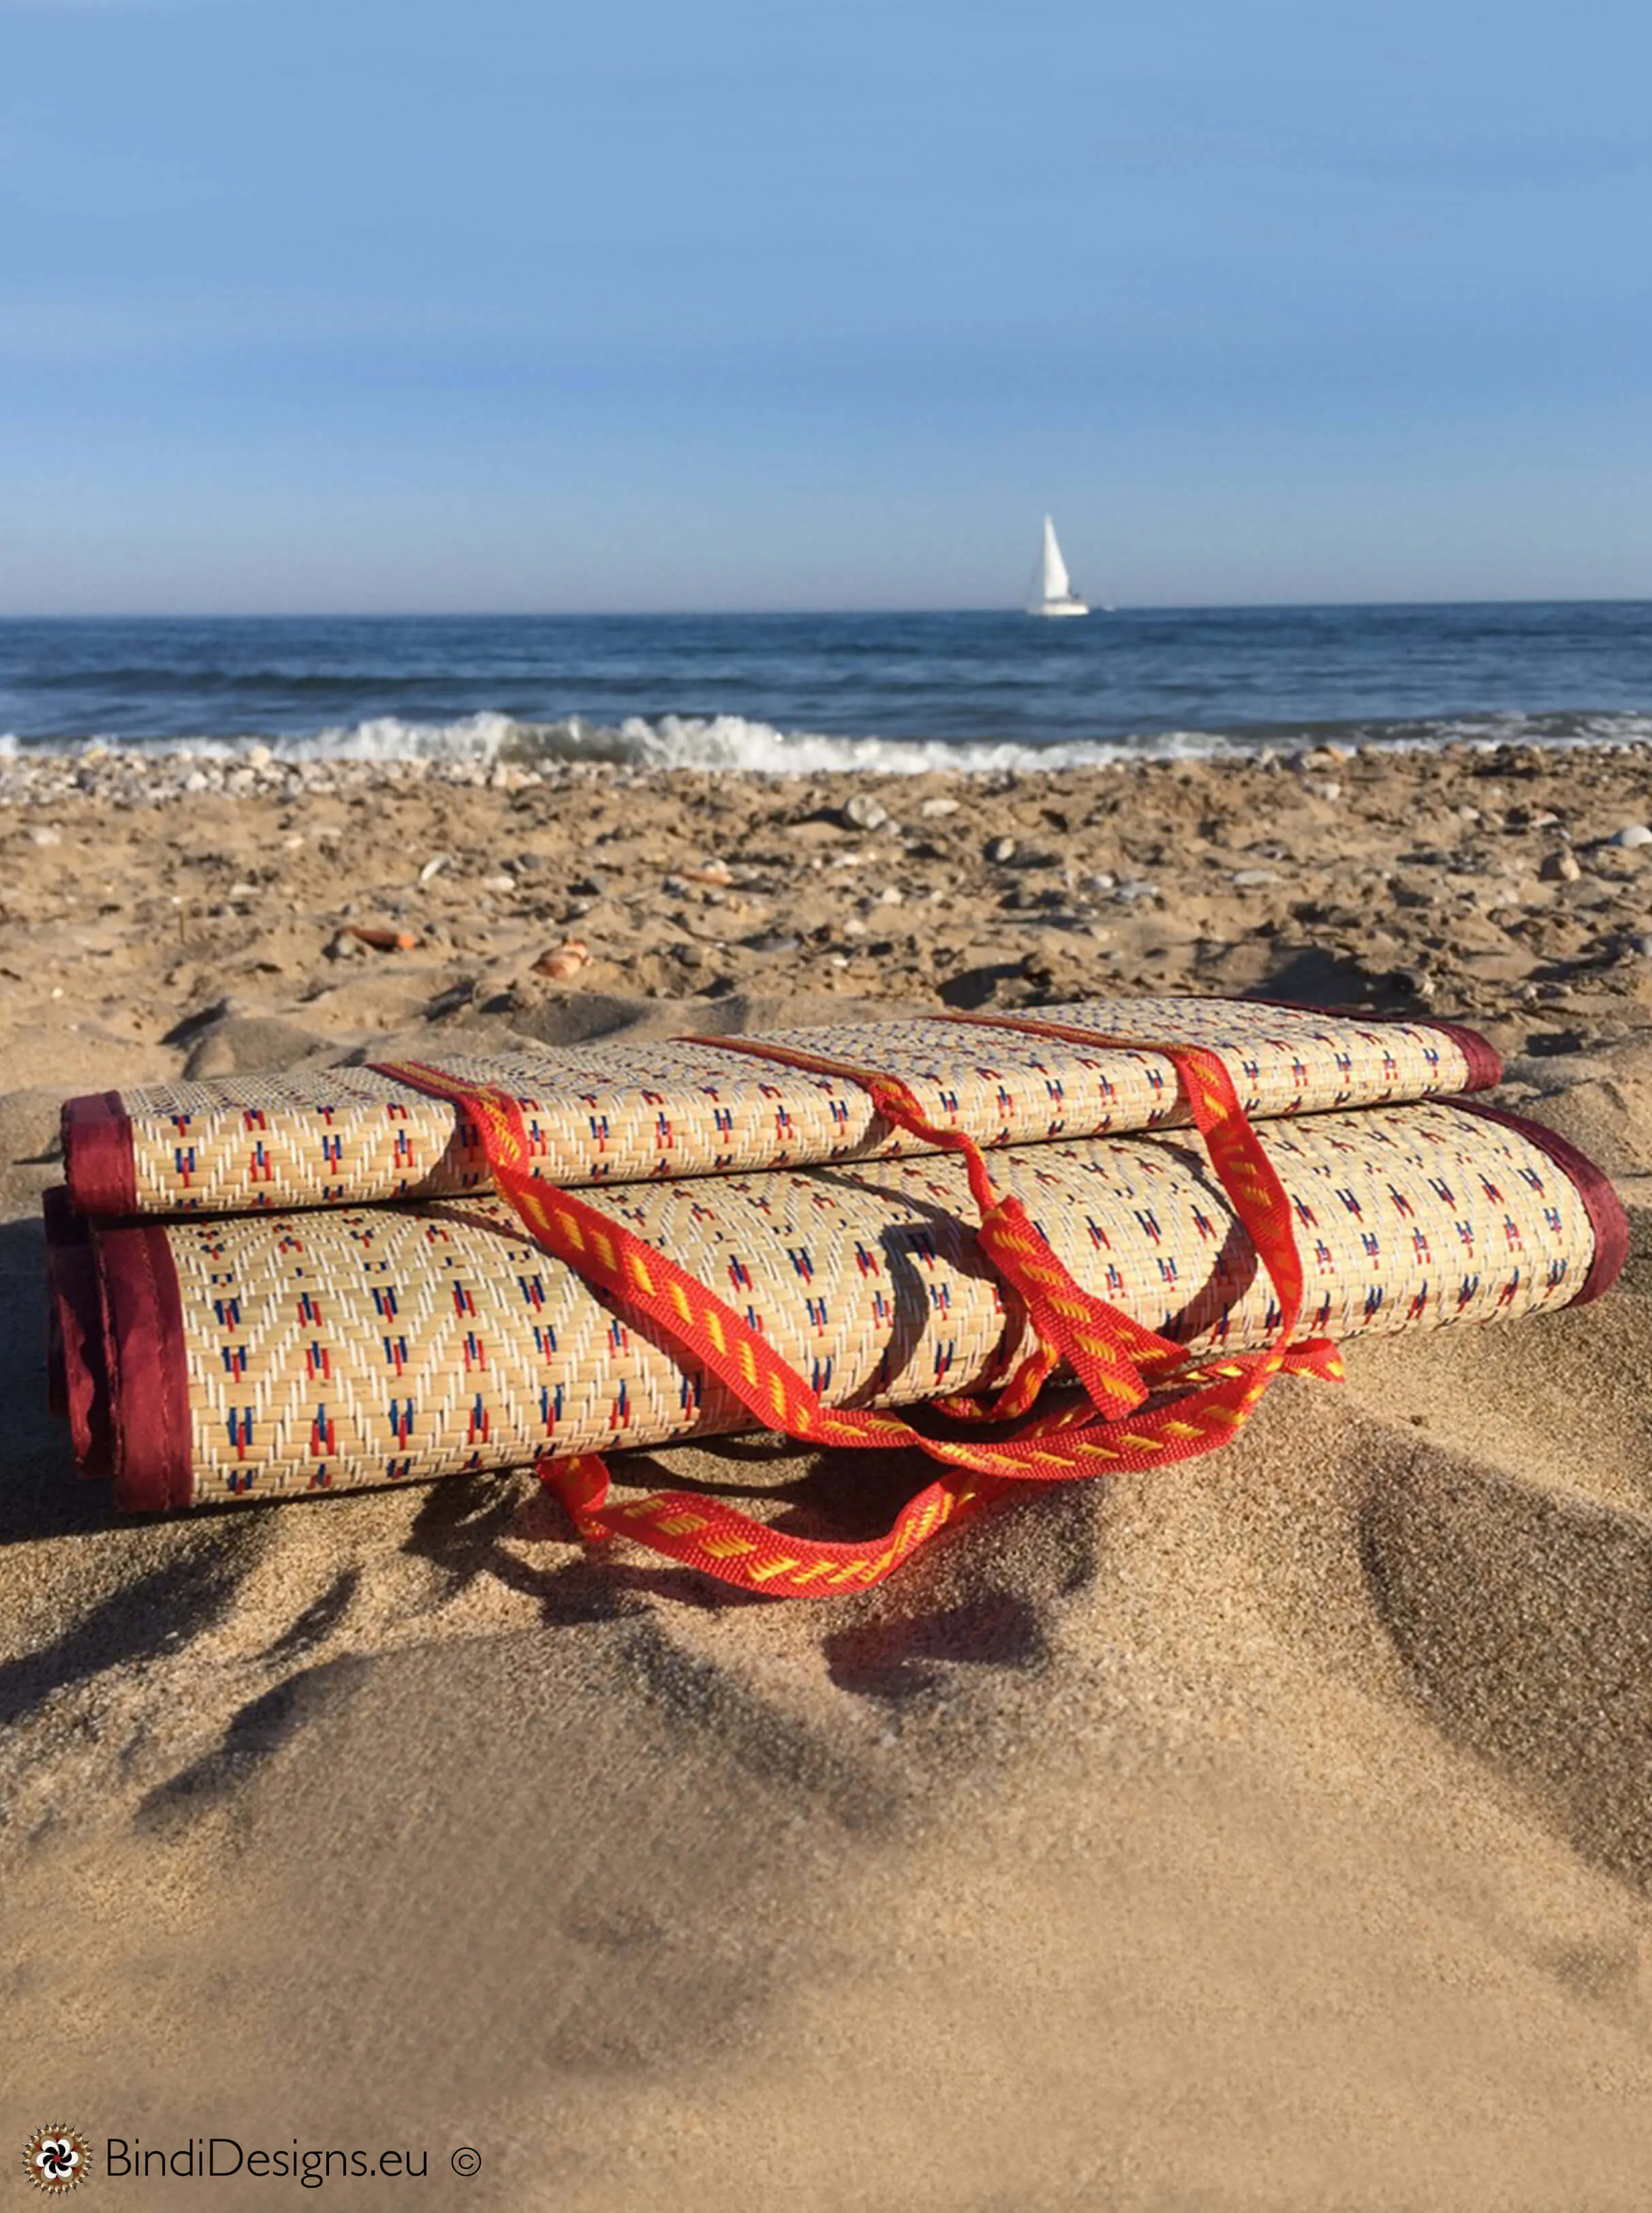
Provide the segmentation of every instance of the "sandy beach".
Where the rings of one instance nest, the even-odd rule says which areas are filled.
[[[1638,753],[1520,750],[1295,756],[999,775],[777,778],[501,763],[490,770],[102,755],[0,760],[0,1288],[9,1356],[0,1417],[5,2106],[15,2143],[48,2122],[146,2145],[407,2147],[429,2179],[329,2182],[348,2204],[519,2209],[1625,2209],[1643,2204],[1652,2148],[1651,1427],[1644,1396],[1652,1317],[1652,777]],[[528,1475],[122,1524],[46,1413],[40,1192],[58,1177],[57,1108],[69,1092],[331,1059],[826,1020],[851,1006],[997,1008],[1125,990],[1249,993],[1468,1020],[1505,1056],[1504,1099],[1563,1131],[1617,1179],[1637,1234],[1623,1283],[1599,1305],[1505,1329],[1448,1331],[1356,1347],[1345,1389],[1286,1384],[1230,1451],[1171,1471],[1012,1505],[860,1597],[780,1607],[719,1594],[635,1554],[594,1564]],[[841,1486],[844,1469],[754,1440],[654,1455],[662,1480]],[[277,2183],[147,2179],[142,2204],[263,2205]],[[899,1463],[854,1479],[897,1500],[916,1480]]]

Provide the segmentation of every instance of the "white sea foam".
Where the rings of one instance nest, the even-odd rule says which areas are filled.
[[[387,716],[299,735],[139,741],[104,736],[44,744],[0,733],[0,759],[97,753],[180,755],[210,762],[232,761],[258,748],[282,761],[387,763],[414,761],[486,769],[497,763],[610,762],[642,768],[721,770],[780,776],[851,771],[906,774],[940,771],[983,773],[1115,765],[1147,760],[1234,758],[1328,743],[1404,751],[1434,750],[1454,743],[1483,752],[1503,746],[1626,747],[1652,743],[1652,714],[1625,712],[1469,715],[1401,721],[1360,720],[1244,731],[1184,730],[1033,744],[1014,740],[919,740],[789,731],[737,716],[631,717],[611,726],[575,718],[538,722],[485,710],[447,722],[413,722]]]
[[[277,758],[304,760],[334,759],[371,761],[427,760],[487,765],[521,750],[517,741],[522,726],[501,713],[479,712],[448,723],[409,722],[394,716],[375,717],[351,726],[329,728],[305,735],[281,737],[267,742]]]
[[[498,714],[481,713],[445,724],[410,723],[391,716],[272,742],[279,758],[382,760],[419,759],[489,765],[497,760],[618,762],[642,767],[731,770],[779,776],[855,771],[914,774],[933,770],[987,771],[1094,765],[1150,757],[1195,757],[1236,750],[1232,741],[1218,735],[1193,733],[1034,745],[1019,741],[946,741],[790,732],[740,716],[632,718],[608,726],[574,718],[553,722],[519,722]]]
[[[1557,747],[1637,745],[1652,741],[1652,716],[1622,713],[1568,716],[1502,714],[1351,723],[1253,733],[1186,730],[1039,743],[1008,740],[918,740],[790,731],[737,716],[631,717],[613,726],[583,721],[522,722],[496,713],[479,713],[449,723],[415,723],[387,716],[272,743],[283,758],[493,762],[607,761],[645,767],[739,771],[778,776],[863,771],[896,775],[944,771],[982,773],[1111,765],[1149,759],[1193,759],[1253,755],[1264,749],[1326,742],[1428,751],[1454,742],[1484,750],[1508,743]]]

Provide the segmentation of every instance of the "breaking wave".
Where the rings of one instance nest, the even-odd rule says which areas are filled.
[[[101,749],[232,759],[255,750],[280,760],[442,763],[484,767],[505,760],[528,765],[581,761],[646,768],[731,771],[778,776],[863,771],[887,774],[939,771],[987,772],[1120,764],[1147,759],[1203,759],[1330,744],[1425,751],[1458,743],[1479,750],[1509,745],[1551,747],[1632,747],[1652,741],[1652,714],[1625,712],[1462,715],[1451,717],[1302,722],[1225,730],[1183,730],[1036,743],[1018,741],[909,739],[787,731],[738,716],[631,717],[610,726],[575,717],[554,722],[522,721],[496,712],[479,712],[442,722],[382,716],[299,735],[129,741],[98,736],[35,741],[0,732],[0,759]]]
[[[1211,734],[1032,744],[1013,741],[954,741],[791,732],[737,716],[631,717],[610,726],[575,718],[552,722],[525,722],[485,712],[447,724],[423,724],[384,718],[277,742],[271,748],[279,758],[398,759],[418,758],[490,764],[501,759],[525,764],[591,760],[649,768],[738,771],[777,776],[850,771],[908,773],[944,769],[982,771],[1091,764],[1155,755],[1179,755],[1234,750],[1228,741]]]

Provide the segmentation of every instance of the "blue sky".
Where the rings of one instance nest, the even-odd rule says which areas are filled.
[[[1119,603],[1652,594],[1651,15],[1643,3],[1539,8],[1473,0],[1159,0],[1126,9],[1091,0],[0,0],[0,613],[939,607],[1014,604],[1027,590],[1041,512],[1052,507],[1079,584]]]

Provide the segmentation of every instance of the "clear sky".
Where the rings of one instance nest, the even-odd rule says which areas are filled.
[[[1042,512],[1053,509],[1080,588],[1119,603],[1652,594],[1652,13],[1643,0],[0,0],[0,613],[960,607],[1016,603],[1027,591]]]

